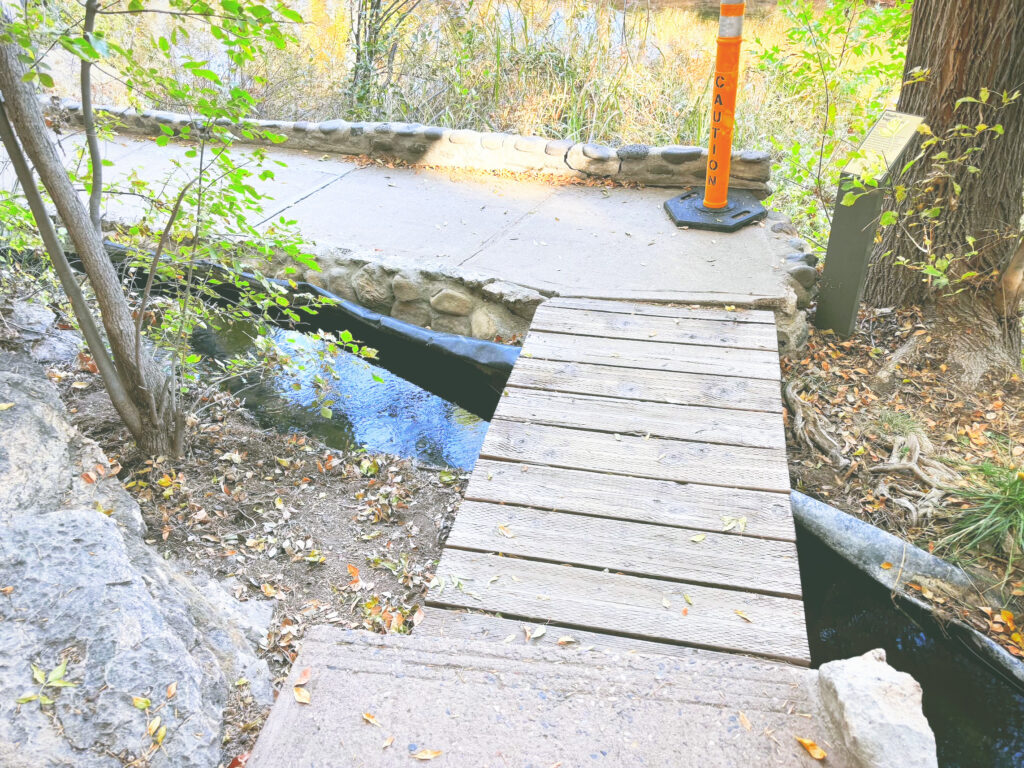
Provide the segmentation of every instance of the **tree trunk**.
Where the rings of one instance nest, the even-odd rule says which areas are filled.
[[[107,388],[116,408],[141,449],[148,454],[178,453],[180,449],[180,426],[183,421],[175,400],[171,380],[159,367],[147,351],[136,354],[135,325],[120,282],[104,247],[101,235],[93,225],[88,211],[74,188],[49,136],[35,93],[22,79],[26,69],[19,57],[22,49],[15,43],[0,44],[0,91],[5,102],[7,115],[24,150],[55,206],[81,260],[99,305],[103,325],[116,367],[117,382],[108,382]],[[125,399],[118,398],[118,392],[126,393]]]
[[[1024,2],[1016,0],[915,0],[904,78],[912,81],[916,69],[929,70],[925,79],[904,85],[898,104],[899,111],[922,115],[935,136],[942,136],[959,122],[974,125],[979,122],[976,105],[966,104],[955,110],[956,101],[963,97],[977,98],[982,87],[991,90],[993,101],[1024,87]],[[1024,187],[1024,104],[1018,102],[998,114],[1005,133],[1002,137],[988,131],[967,142],[984,148],[970,158],[981,173],[963,175],[957,179],[963,188],[954,205],[943,208],[940,250],[962,251],[968,236],[976,237],[982,247],[973,268],[986,275],[1005,267],[1017,243],[1006,235],[1019,231]],[[899,226],[886,227],[868,276],[864,299],[871,306],[899,306],[922,304],[933,297],[921,273],[896,262],[900,258],[919,263],[921,254]],[[928,174],[928,163],[920,163],[899,181],[909,188]],[[970,301],[976,294],[967,290],[960,299]],[[909,151],[916,152],[920,142]]]

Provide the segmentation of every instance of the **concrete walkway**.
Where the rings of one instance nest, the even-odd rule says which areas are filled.
[[[760,224],[729,235],[675,229],[661,208],[672,190],[554,184],[455,171],[364,166],[342,156],[275,149],[269,155],[288,164],[284,168],[270,164],[276,178],[253,184],[267,198],[265,224],[283,216],[296,221],[303,235],[321,251],[342,247],[398,267],[453,269],[467,275],[505,279],[545,292],[578,297],[724,303],[770,303],[784,298],[784,256],[793,249]],[[149,140],[119,137],[104,144],[104,154],[114,165],[107,169],[108,178],[133,174],[152,182],[189,178],[174,162],[193,167],[195,162],[184,157],[188,147],[180,143],[162,147]],[[135,220],[143,204],[138,198],[121,197],[108,205],[107,216]],[[63,139],[69,156],[81,138],[76,136]]]

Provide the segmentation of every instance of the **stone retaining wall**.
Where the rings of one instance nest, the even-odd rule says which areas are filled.
[[[349,122],[337,119],[318,123],[257,120],[238,125],[223,121],[240,143],[271,144],[259,135],[263,129],[285,137],[282,147],[352,155],[394,157],[415,164],[488,170],[537,171],[572,177],[602,177],[621,182],[637,182],[654,186],[678,187],[704,184],[707,149],[693,146],[651,146],[636,144],[615,148],[603,145],[510,134],[451,129],[412,123]],[[186,126],[198,127],[188,115],[154,110],[139,112],[131,108],[96,106],[96,115],[115,119],[119,132],[144,135],[162,135],[162,126],[172,127],[177,135]],[[733,151],[730,181],[732,187],[750,189],[761,196],[769,194],[770,156],[766,151]],[[81,104],[68,100],[59,103],[59,109],[70,123],[82,125]],[[44,99],[46,109],[58,108],[48,99]]]
[[[519,344],[525,336],[536,309],[546,298],[541,293],[519,285],[497,279],[479,278],[444,270],[412,269],[389,265],[377,259],[366,259],[344,249],[324,249],[316,255],[322,271],[307,270],[300,278],[351,302],[406,322],[439,331],[506,343]],[[282,263],[277,276],[287,277]]]

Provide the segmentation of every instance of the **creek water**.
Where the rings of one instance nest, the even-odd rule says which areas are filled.
[[[923,687],[923,709],[936,737],[941,768],[1021,768],[1024,764],[1024,691],[985,663],[976,653],[945,635],[941,626],[928,614],[899,606],[887,590],[808,533],[798,528],[798,548],[812,663],[816,667],[825,662],[860,655],[878,647],[885,649],[889,665],[912,675]]]
[[[343,450],[363,448],[370,452],[395,454],[433,465],[469,470],[475,465],[489,422],[347,351],[332,357],[324,356],[324,343],[309,335],[275,328],[269,336],[280,352],[292,359],[287,371],[256,381],[247,381],[232,388],[264,428],[308,433],[331,447]],[[242,328],[217,332],[216,341],[219,349],[239,352],[252,341]],[[329,382],[330,419],[321,415],[316,382],[317,376]]]

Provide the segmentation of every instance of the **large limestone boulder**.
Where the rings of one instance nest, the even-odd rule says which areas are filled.
[[[81,338],[75,331],[57,329],[55,314],[43,304],[17,300],[5,313],[4,331],[23,348],[28,352],[32,359],[42,363],[59,363],[73,360],[83,348]]]
[[[98,447],[72,427],[55,388],[28,356],[0,353],[0,440],[0,585],[6,593],[0,603],[0,745],[16,745],[19,760],[28,765],[116,768],[149,753],[147,765],[180,768],[211,768],[220,762],[221,723],[227,697],[239,678],[246,677],[258,702],[271,702],[270,680],[265,664],[256,659],[238,628],[246,623],[232,612],[232,598],[210,601],[206,596],[220,587],[212,582],[200,590],[163,560],[143,541],[144,525],[137,505],[108,471],[109,463]],[[33,678],[32,664],[47,673],[64,662],[70,687],[41,686]],[[20,697],[41,692],[54,702],[41,706],[38,700],[16,703]],[[159,750],[153,744],[161,726],[166,728]],[[158,715],[161,721],[151,736],[146,727]]]

